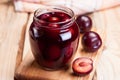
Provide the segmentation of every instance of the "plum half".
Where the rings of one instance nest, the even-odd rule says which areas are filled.
[[[73,61],[72,68],[75,75],[78,75],[83,76],[89,74],[93,69],[93,60],[90,58],[84,57],[80,57],[78,58]]]

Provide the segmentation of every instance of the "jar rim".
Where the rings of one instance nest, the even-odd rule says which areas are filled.
[[[51,10],[58,10],[60,12],[61,11],[69,15],[71,18],[66,21],[54,22],[53,21],[52,24],[60,24],[69,23],[74,22],[75,18],[75,15],[72,9],[69,8],[64,6],[60,6],[56,5],[58,6],[54,5],[55,6],[50,6],[44,9],[38,8],[40,9],[38,9],[34,12],[34,16],[33,19],[39,22],[42,21],[44,21],[39,19],[38,20],[39,12],[43,12],[42,11],[44,12],[39,15],[49,12],[53,12]],[[43,26],[44,27],[52,28],[56,28],[57,27],[53,27]],[[51,22],[47,21],[49,22],[45,21],[45,23],[51,23]],[[64,24],[64,27],[59,27],[62,28],[66,28]],[[67,25],[69,24],[65,24]],[[45,13],[45,11],[46,11],[46,12]],[[54,12],[55,12],[56,11],[54,11]]]

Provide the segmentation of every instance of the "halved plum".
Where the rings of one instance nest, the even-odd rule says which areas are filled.
[[[89,74],[93,69],[93,63],[92,59],[85,57],[81,57],[76,59],[73,61],[72,67],[73,71],[75,74],[76,75],[84,76],[85,75]]]

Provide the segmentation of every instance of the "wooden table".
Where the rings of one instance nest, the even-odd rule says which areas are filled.
[[[32,21],[32,14],[23,13],[15,12],[14,9],[13,4],[10,2],[6,0],[1,0],[0,3],[0,80],[14,80],[14,74],[16,67],[18,67],[20,63],[22,58],[22,54],[28,53],[29,49],[29,45],[28,38],[25,38],[29,36],[26,34],[31,21]],[[105,50],[103,52],[101,56],[96,69],[97,75],[97,80],[119,80],[120,78],[120,67],[119,69],[120,63],[120,6],[119,6],[106,10],[95,13],[104,16],[103,19],[105,20],[106,34]],[[17,60],[17,64],[16,62]]]

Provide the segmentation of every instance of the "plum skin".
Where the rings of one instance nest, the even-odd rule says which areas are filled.
[[[102,40],[98,33],[97,33],[93,31],[88,31],[90,32],[87,32],[83,35],[81,43],[83,47],[84,50],[90,52],[94,52],[98,50],[101,46],[102,44]]]
[[[79,15],[76,20],[77,23],[80,29],[80,33],[84,33],[90,31],[92,27],[92,21],[90,17],[86,15]]]

